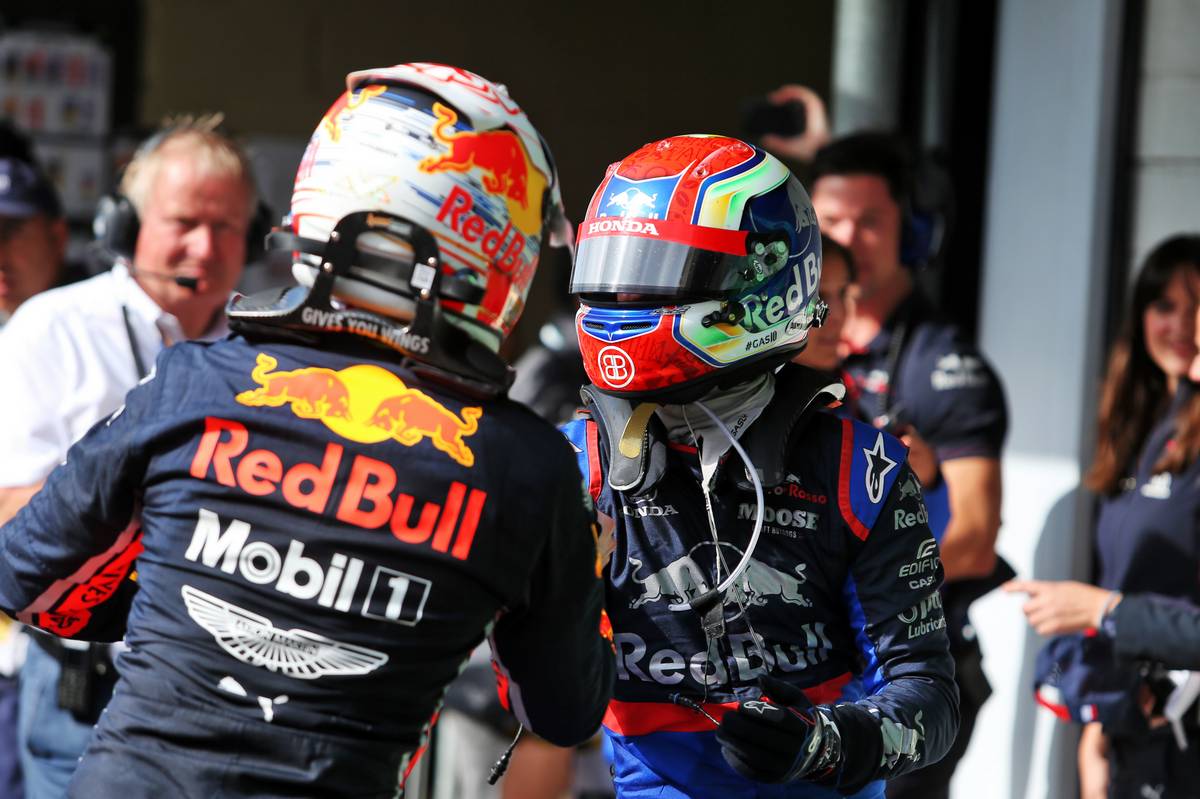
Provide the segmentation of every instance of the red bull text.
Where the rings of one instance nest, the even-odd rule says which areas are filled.
[[[429,545],[434,551],[448,553],[456,559],[467,560],[488,494],[456,480],[450,484],[446,497],[439,502],[421,501],[411,495],[397,491],[397,470],[385,462],[357,453],[350,462],[347,474],[340,480],[345,450],[342,445],[327,443],[321,463],[299,462],[285,465],[279,454],[267,449],[249,449],[250,437],[245,424],[209,416],[189,470],[194,478],[213,481],[257,497],[279,496],[291,506],[322,516],[330,502],[335,483],[345,485],[334,517],[339,521],[369,530],[388,529],[399,542],[412,545]],[[421,508],[413,524],[413,509],[420,501]]]

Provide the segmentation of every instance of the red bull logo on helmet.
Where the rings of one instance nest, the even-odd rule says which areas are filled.
[[[743,298],[742,303],[744,311],[741,323],[743,328],[749,331],[760,331],[777,324],[787,318],[799,313],[817,292],[820,272],[816,254],[809,253],[802,264],[793,264],[790,274],[791,280],[783,292],[764,298],[751,294]]]
[[[436,101],[432,107],[437,120],[432,130],[433,138],[447,146],[446,152],[426,158],[417,165],[420,170],[428,173],[477,171],[482,173],[482,186],[488,193],[506,198],[510,218],[517,229],[528,236],[540,234],[542,219],[542,198],[547,186],[547,177],[532,164],[521,138],[511,130],[457,131],[458,113]]]
[[[237,403],[252,407],[289,407],[298,418],[319,420],[338,436],[360,443],[379,443],[390,439],[410,448],[425,440],[463,466],[472,467],[476,456],[464,440],[477,432],[482,409],[478,407],[464,407],[459,416],[420,390],[408,388],[397,376],[379,366],[360,364],[337,371],[321,367],[306,367],[285,371],[277,370],[278,360],[267,353],[259,353],[251,378],[260,386],[235,395]]]

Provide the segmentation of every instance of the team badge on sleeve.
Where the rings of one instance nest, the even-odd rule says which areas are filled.
[[[843,517],[856,537],[865,540],[883,508],[883,503],[901,471],[897,467],[906,460],[906,450],[902,443],[892,436],[863,423],[845,419],[842,423],[842,440],[839,473],[838,503]]]

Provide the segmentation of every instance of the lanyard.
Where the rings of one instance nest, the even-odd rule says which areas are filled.
[[[129,311],[127,306],[122,303],[121,310],[124,324],[135,368],[139,382],[146,377],[148,371],[138,349]]]
[[[904,309],[893,330],[884,366],[886,381],[884,388],[877,397],[877,408],[879,412],[876,418],[872,420],[876,427],[886,428],[894,424],[901,408],[898,403],[893,403],[893,377],[897,374],[907,337],[911,313],[909,309]]]

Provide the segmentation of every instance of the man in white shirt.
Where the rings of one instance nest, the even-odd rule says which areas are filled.
[[[113,269],[83,282],[42,293],[22,305],[0,333],[0,419],[0,524],[13,516],[31,498],[74,441],[121,405],[126,392],[151,370],[159,349],[183,338],[217,338],[226,333],[223,307],[242,274],[251,219],[257,203],[249,162],[240,147],[215,129],[220,118],[204,118],[171,125],[140,148],[121,179],[120,194],[100,210],[104,229],[100,242],[114,257]],[[38,637],[21,672],[21,755],[28,799],[65,796],[67,783],[112,687],[113,671],[104,650],[75,650],[45,636]]]

